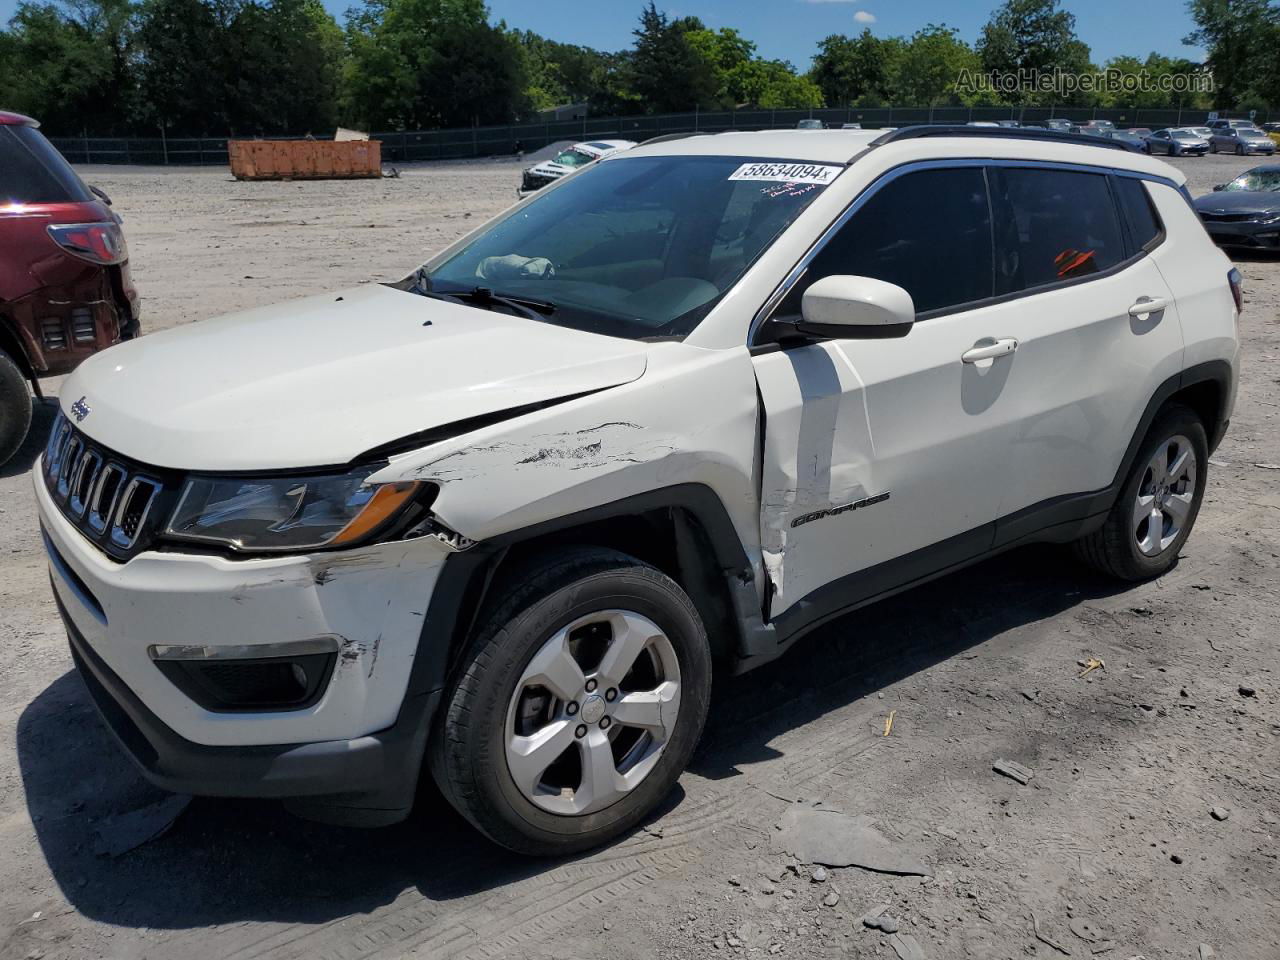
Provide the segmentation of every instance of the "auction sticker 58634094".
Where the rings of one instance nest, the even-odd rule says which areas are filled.
[[[829,184],[844,169],[843,166],[792,162],[753,162],[742,165],[729,176],[729,181],[760,181],[798,183]]]

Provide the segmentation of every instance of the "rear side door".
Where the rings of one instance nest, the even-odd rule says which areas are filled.
[[[1158,266],[1165,234],[1143,181],[1138,177],[1077,168],[1006,165],[989,168],[995,226],[997,295],[1012,298],[995,308],[999,326],[1017,338],[1016,361],[1011,364],[1005,397],[1016,418],[1006,456],[996,544],[1010,542],[1053,523],[1098,511],[1105,501],[1089,497],[1110,486],[1148,402],[1159,384],[1182,369],[1183,338],[1173,294]]]
[[[895,172],[868,188],[808,262],[798,266],[792,287],[760,330],[752,354],[764,412],[761,489],[761,532],[764,560],[771,586],[769,613],[785,633],[789,622],[808,623],[855,602],[984,552],[992,543],[1011,425],[1004,398],[1007,358],[965,363],[965,354],[1008,333],[992,316],[992,232],[983,164],[958,161],[953,165]],[[918,319],[906,337],[767,344],[771,324],[796,317],[803,292],[813,281],[832,274],[869,276],[905,287],[915,302]]]

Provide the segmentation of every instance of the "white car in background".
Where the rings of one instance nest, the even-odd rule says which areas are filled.
[[[628,150],[636,146],[636,142],[628,140],[594,140],[576,143],[559,153],[553,159],[531,166],[523,171],[521,185],[516,192],[521,196],[525,196],[584,166],[622,151]]]
[[[715,681],[768,663],[829,619],[1006,549],[1033,542],[1074,543],[1083,560],[1119,581],[1148,581],[1174,566],[1199,512],[1212,452],[1227,428],[1236,390],[1240,275],[1205,233],[1178,169],[1100,138],[972,127],[913,127],[894,131],[777,131],[686,136],[613,156],[476,228],[397,283],[365,285],[162,331],[89,358],[65,381],[49,443],[33,474],[53,590],[79,671],[107,723],[147,777],[166,789],[202,795],[283,797],[308,815],[376,825],[407,816],[424,766],[456,809],[493,840],[521,853],[567,855],[628,832],[660,806],[695,751]],[[990,568],[974,589],[1002,591]]]

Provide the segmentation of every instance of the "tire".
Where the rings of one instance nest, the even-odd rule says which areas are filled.
[[[481,619],[443,701],[429,748],[429,765],[440,790],[458,812],[496,843],[521,854],[561,856],[595,847],[632,829],[667,796],[692,754],[702,733],[711,691],[712,661],[705,630],[692,602],[676,583],[652,566],[610,549],[578,548],[562,553],[509,581],[512,590]],[[645,717],[663,724],[662,734],[633,726],[623,719],[644,697],[651,706]],[[619,679],[610,666],[615,651],[636,650],[634,671]],[[678,705],[673,721],[663,714],[673,678]],[[571,643],[578,644],[568,656],[581,673],[563,670]],[[554,676],[565,681],[543,686],[536,681]],[[544,749],[517,747],[541,741]],[[645,671],[637,686],[626,681]],[[617,793],[628,777],[637,779]],[[643,621],[642,631],[627,626]]]
[[[1131,582],[1143,581],[1162,575],[1177,562],[1178,556],[1195,523],[1202,502],[1207,472],[1208,453],[1205,429],[1195,412],[1176,404],[1160,412],[1148,433],[1102,527],[1073,544],[1079,558],[1105,575]],[[1162,452],[1166,462],[1175,467],[1184,451],[1194,473],[1168,484],[1154,466]],[[1157,509],[1161,518],[1159,530],[1153,521]]]
[[[1245,151],[1242,145],[1238,144],[1235,149],[1235,154],[1238,156],[1245,156]]]
[[[1215,141],[1211,140],[1209,146],[1209,151],[1214,154],[1218,154],[1218,149],[1217,145]]]
[[[20,448],[25,440],[31,423],[33,412],[33,402],[26,379],[21,370],[8,354],[0,349],[0,467],[8,462]]]

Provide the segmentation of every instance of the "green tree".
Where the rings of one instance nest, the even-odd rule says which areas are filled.
[[[956,83],[962,71],[977,72],[980,68],[980,61],[975,51],[959,38],[957,29],[941,24],[929,24],[914,35],[903,47],[893,66],[892,89],[899,103],[922,106],[963,103],[962,97],[956,92]]]
[[[1271,0],[1189,0],[1187,7],[1197,27],[1183,42],[1207,49],[1207,63],[1214,73],[1214,106],[1231,109],[1254,101],[1280,105],[1280,8]]]
[[[521,54],[525,79],[525,97],[524,112],[529,113],[567,104],[586,103],[592,113],[604,114],[626,112],[636,109],[635,101],[627,96],[625,87],[628,58],[626,54],[610,54],[586,47],[549,40],[531,31],[516,30],[510,34]]]
[[[645,107],[651,112],[675,112],[699,107],[705,109],[716,107],[718,82],[713,61],[701,53],[689,39],[688,35],[705,29],[695,17],[672,21],[651,2],[641,12],[639,25],[634,32],[636,40],[630,63],[631,90]]]
[[[344,75],[343,111],[356,123],[365,127],[405,129],[509,122],[517,117],[525,100],[524,60],[516,40],[500,26],[488,23],[488,11],[481,0],[367,0],[364,7],[348,13],[348,58]]]
[[[327,132],[335,126],[344,46],[343,32],[318,0],[270,0],[269,5],[250,1],[240,8],[229,26],[229,46],[238,69],[227,78],[229,123],[232,129],[242,132],[277,133]]]
[[[60,3],[20,3],[6,31],[0,35],[0,102],[36,117],[50,130],[71,132],[111,133],[126,129],[134,101],[135,90],[132,63],[134,55],[134,7],[130,0],[78,0]]]
[[[819,86],[826,101],[831,106],[842,107],[857,103],[869,104],[889,99],[891,74],[903,44],[900,38],[878,39],[867,28],[856,38],[834,34],[822,39],[809,76]]]
[[[230,27],[238,8],[229,2],[207,2],[203,0],[146,0],[141,11],[137,39],[140,52],[138,75],[142,97],[139,113],[145,123],[188,134],[225,133],[232,129],[228,81],[236,67],[230,41]]]
[[[988,73],[1020,74],[1024,71],[1044,75],[1056,69],[1064,73],[1081,74],[1092,71],[1089,48],[1075,36],[1075,16],[1060,7],[1060,0],[1006,0],[983,28],[977,47],[982,69]],[[1053,91],[1032,90],[1007,94],[1006,102],[1041,103],[1088,102],[1094,98],[1082,91],[1067,99]]]
[[[1208,108],[1211,104],[1211,97],[1203,94],[1177,93],[1154,88],[1160,78],[1175,75],[1190,75],[1201,71],[1201,65],[1184,58],[1171,58],[1152,52],[1144,60],[1134,56],[1119,56],[1107,61],[1103,70],[1117,74],[1138,76],[1144,74],[1153,80],[1152,89],[1138,90],[1131,93],[1123,90],[1105,90],[1099,99],[1099,104],[1106,107],[1154,109],[1167,108]]]
[[[765,61],[763,65],[767,80],[763,88],[753,100],[763,109],[789,109],[794,108],[819,109],[825,106],[825,100],[821,89],[810,77],[798,75],[790,63],[783,61]]]
[[[755,44],[745,39],[735,28],[725,28],[715,31],[703,28],[690,30],[685,33],[686,40],[702,59],[709,63],[715,78],[715,99],[719,108],[728,109],[752,99],[745,93],[745,87],[753,67],[760,62],[755,59]]]

